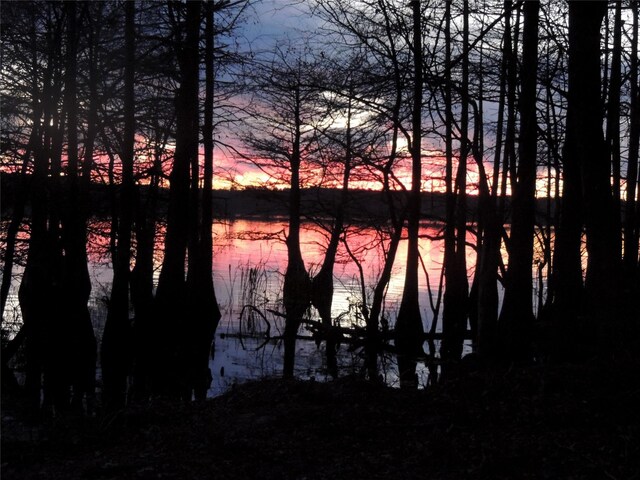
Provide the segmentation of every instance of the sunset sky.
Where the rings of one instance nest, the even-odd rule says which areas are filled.
[[[309,4],[303,1],[295,2],[288,0],[264,0],[251,5],[246,14],[246,20],[235,33],[241,51],[259,53],[272,51],[277,43],[295,41],[302,38],[313,30],[323,28],[318,20],[310,17],[307,8]],[[267,185],[276,188],[287,188],[286,184],[279,181],[273,176],[257,167],[249,161],[242,159],[224,146],[218,145],[215,152],[216,172],[214,179],[214,188],[225,189],[234,187],[259,186]],[[444,191],[444,161],[442,153],[443,145],[435,145],[429,138],[423,138],[422,145],[424,154],[423,167],[423,191]],[[245,150],[234,130],[222,130],[216,135],[221,144],[227,144],[241,151]],[[351,188],[374,189],[381,189],[381,182],[359,179],[357,168],[351,182]],[[478,172],[474,161],[468,161],[468,175],[469,193],[477,193]],[[407,163],[395,170],[397,177],[406,187],[410,188],[410,169]],[[400,137],[400,150],[407,153],[407,141]],[[311,172],[310,178],[318,180],[322,179],[318,172]],[[305,186],[312,186],[314,182],[310,182]],[[338,180],[333,186],[339,187]]]

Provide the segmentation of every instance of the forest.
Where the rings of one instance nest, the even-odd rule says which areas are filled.
[[[2,211],[2,391],[19,391],[31,411],[57,417],[72,413],[89,416],[148,405],[156,399],[205,400],[213,375],[209,365],[222,313],[214,279],[216,190],[277,192],[285,222],[286,261],[281,267],[281,289],[269,306],[245,305],[255,321],[281,320],[282,377],[293,378],[298,345],[312,337],[322,348],[327,375],[341,377],[338,350],[346,345],[359,356],[358,377],[374,384],[380,381],[380,358],[390,353],[396,360],[400,389],[418,388],[416,369],[425,365],[435,389],[470,367],[490,370],[605,359],[627,362],[637,359],[640,336],[640,203],[638,199],[640,126],[638,1],[618,1],[320,0],[273,3],[273,13],[296,14],[297,31],[253,37],[251,31],[267,16],[260,0],[113,1],[23,1],[2,3],[1,167],[4,188]],[[104,325],[97,331],[88,304],[92,291],[88,247],[99,187],[102,223],[112,276]],[[356,320],[342,324],[332,311],[339,252],[346,252],[360,274]],[[439,276],[424,278],[421,226],[427,221],[437,224],[444,253]],[[376,231],[382,258],[377,272],[368,271],[353,243],[354,232],[364,227]],[[323,231],[322,260],[310,269],[301,235],[307,221]],[[390,279],[402,261],[402,300],[392,308],[386,300]],[[11,288],[17,288],[20,324],[7,324]],[[427,281],[429,304],[420,303]],[[358,199],[375,211],[364,215]]]

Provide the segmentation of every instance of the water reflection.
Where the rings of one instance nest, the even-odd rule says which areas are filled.
[[[279,374],[282,368],[282,346],[276,341],[268,343],[262,348],[255,350],[263,341],[260,335],[267,326],[256,320],[253,325],[241,323],[240,314],[244,305],[251,303],[265,311],[282,309],[279,302],[287,259],[285,240],[286,220],[244,220],[217,223],[213,226],[214,244],[213,272],[216,291],[223,315],[216,340],[216,355],[211,367],[215,379],[211,394],[220,393],[234,382],[257,377]],[[364,323],[360,311],[363,302],[369,303],[384,263],[384,254],[388,245],[388,236],[375,229],[350,227],[347,236],[349,252],[344,244],[340,245],[335,265],[333,316],[341,325],[348,327]],[[110,293],[112,274],[109,256],[108,224],[94,219],[89,226],[88,252],[93,288],[90,304],[97,336],[100,336],[106,313],[106,301]],[[421,226],[420,252],[424,267],[420,275],[420,298],[424,328],[429,330],[434,319],[428,295],[436,302],[443,259],[442,224],[425,223]],[[316,224],[303,224],[301,238],[304,261],[312,275],[320,268],[329,235]],[[384,316],[393,325],[401,297],[406,259],[406,241],[401,241],[386,296]],[[298,342],[297,371],[298,376],[324,378],[322,344],[319,348],[314,341]],[[16,296],[22,270],[17,266],[6,315],[11,315],[16,324],[22,323]],[[343,346],[340,350],[340,362],[344,369],[355,368],[359,363],[355,354]],[[389,385],[397,382],[392,359],[382,359],[384,376]],[[162,260],[163,228],[159,226],[154,263],[158,275]],[[467,248],[468,277],[472,280],[476,261],[474,248]],[[277,335],[283,331],[282,319],[271,315],[272,335]],[[365,289],[362,293],[359,264],[362,268]],[[419,371],[422,383],[426,383],[427,372]],[[468,244],[475,244],[475,238],[469,233]],[[244,336],[241,343],[237,337],[240,331]],[[427,286],[427,274],[430,280],[431,292]]]
[[[216,288],[222,303],[225,292],[231,304],[237,305],[241,295],[237,283],[242,270],[257,265],[267,273],[275,296],[279,288],[280,278],[286,267],[287,254],[284,242],[285,222],[268,221],[240,220],[229,224],[219,224],[214,227],[214,272]],[[363,300],[369,301],[383,265],[386,240],[381,240],[374,229],[351,229],[347,236],[349,249],[356,258],[352,259],[343,243],[339,246],[335,270],[335,288],[332,315],[343,318],[356,305],[362,304]],[[420,250],[425,269],[429,276],[432,289],[437,289],[442,266],[443,253],[442,226],[438,224],[424,224],[421,229]],[[301,237],[303,255],[307,268],[312,274],[318,270],[323,258],[328,236],[315,225],[307,224],[303,226]],[[401,297],[406,259],[406,241],[401,241],[386,298],[387,314],[392,321]],[[429,328],[433,319],[429,306],[426,274],[422,273],[420,277],[421,302],[424,312],[423,320],[425,328]],[[366,290],[364,300],[360,285],[360,274],[356,261],[362,265]],[[475,250],[467,249],[467,261],[469,266],[475,265]],[[432,290],[431,295],[436,296],[437,292]],[[355,321],[354,317],[344,320]]]

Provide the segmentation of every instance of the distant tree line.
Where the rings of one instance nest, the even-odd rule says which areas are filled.
[[[103,2],[9,2],[2,6],[2,170],[20,173],[21,183],[6,223],[1,298],[5,312],[20,231],[28,232],[28,252],[18,295],[24,323],[19,333],[2,347],[3,383],[15,380],[7,362],[23,347],[26,364],[25,390],[34,410],[94,410],[98,350],[102,372],[102,405],[112,411],[159,394],[187,400],[204,398],[212,377],[207,365],[220,313],[213,284],[212,191],[215,146],[240,161],[250,161],[288,191],[287,257],[280,314],[284,319],[284,377],[294,376],[296,341],[304,325],[325,343],[328,372],[338,376],[337,344],[346,333],[362,350],[367,378],[377,381],[380,354],[389,349],[397,355],[401,386],[415,387],[417,362],[429,364],[434,382],[456,374],[466,338],[472,338],[474,353],[483,364],[529,364],[542,354],[561,360],[631,352],[638,337],[640,203],[638,199],[640,123],[637,0],[577,2],[473,1],[313,0],[305,12],[318,28],[290,39],[238,48],[239,22],[252,17],[252,1],[115,1]],[[114,277],[99,350],[87,306],[91,289],[86,247],[92,181],[107,184],[110,194],[110,251]],[[382,267],[369,295],[362,263],[350,247],[349,209],[355,184],[380,189],[386,200],[386,222],[375,222],[384,255]],[[360,270],[362,328],[344,328],[332,314],[337,249],[344,247]],[[441,222],[445,256],[439,281],[427,278],[433,321],[426,332],[420,302],[420,224],[426,217]],[[390,329],[386,327],[385,297],[402,240],[408,243],[402,299]],[[307,269],[300,239],[303,220],[312,220],[327,232],[324,256],[318,270]],[[304,208],[301,193],[329,188],[339,191],[328,208]],[[428,185],[445,195],[444,215],[436,215],[421,201]],[[154,251],[161,219],[166,225],[159,278],[154,284]],[[161,188],[168,188],[167,209],[159,207]],[[469,248],[476,251],[476,265],[467,265]]]

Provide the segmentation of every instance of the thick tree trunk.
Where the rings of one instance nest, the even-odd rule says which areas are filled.
[[[616,307],[614,301],[617,289],[619,254],[615,249],[615,225],[610,180],[610,166],[602,130],[602,115],[601,104],[592,100],[600,96],[600,27],[606,11],[606,2],[595,1],[586,3],[571,1],[569,5],[569,82],[566,141],[563,153],[564,165],[564,186],[561,222],[556,241],[555,280],[556,296],[555,300],[556,318],[561,328],[561,341],[566,347],[565,355],[577,353],[572,347],[593,349],[596,331],[606,327],[601,323],[609,310]],[[588,262],[584,298],[582,297],[581,246],[581,212],[583,212],[587,233]],[[586,308],[588,324],[578,326],[578,316],[582,308]]]
[[[283,285],[283,302],[285,310],[284,350],[284,360],[283,377],[290,378],[294,375],[296,337],[304,315],[310,305],[311,299],[311,282],[302,257],[300,245],[300,230],[301,218],[300,205],[301,201],[300,182],[300,172],[301,156],[300,145],[302,124],[300,114],[301,101],[299,87],[295,90],[294,135],[290,165],[291,171],[289,217],[289,227],[286,242],[288,257],[288,262]]]
[[[192,328],[187,360],[189,380],[188,397],[193,393],[196,399],[203,400],[211,382],[211,373],[208,365],[213,339],[221,315],[217,302],[213,282],[212,264],[213,259],[212,222],[213,134],[214,80],[214,27],[213,20],[214,6],[212,1],[206,3],[205,19],[206,23],[205,70],[205,100],[203,133],[204,145],[204,159],[201,213],[199,233],[197,219],[192,219],[192,228],[197,230],[191,234],[197,235],[197,242],[190,243],[197,251],[189,250],[190,261],[195,256],[196,262],[189,264],[189,273],[193,270],[193,287],[190,291],[192,296],[191,307]],[[198,173],[197,162],[194,162],[196,167],[195,172],[192,171],[192,201],[197,202]],[[193,213],[198,211],[192,208]]]
[[[581,62],[579,58],[582,47],[579,43],[581,39],[576,27],[576,10],[586,5],[579,5],[570,1],[570,34],[569,57],[569,89],[566,136],[562,154],[563,160],[563,187],[559,228],[556,234],[554,258],[554,315],[564,333],[563,336],[570,336],[572,330],[576,330],[578,314],[583,302],[583,284],[581,258],[581,240],[583,220],[582,183],[578,145],[579,121],[576,110],[579,98],[576,94],[580,86],[572,87],[581,83]],[[590,103],[596,103],[593,98],[599,98],[600,92],[598,96],[587,100]],[[598,31],[595,38],[599,38]]]
[[[70,405],[76,411],[82,410],[85,397],[90,404],[95,393],[96,342],[88,308],[88,304],[91,288],[86,250],[86,213],[81,195],[82,187],[79,173],[78,154],[76,81],[77,69],[77,45],[76,6],[75,2],[66,2],[67,16],[67,41],[64,106],[67,116],[67,204],[62,216],[62,243],[64,251],[63,274],[62,283],[63,287],[64,317],[61,321],[59,352],[60,363],[57,367],[60,381],[54,381],[54,403],[57,409],[64,410]],[[70,400],[70,388],[74,394]]]
[[[136,229],[136,248],[135,265],[131,273],[131,301],[134,312],[134,321],[132,325],[131,336],[132,373],[133,379],[131,397],[134,401],[146,401],[151,393],[151,375],[153,366],[151,338],[154,327],[153,322],[153,288],[154,250],[159,182],[161,162],[157,151],[153,171],[148,189],[148,198],[141,199],[139,190],[136,199],[137,212],[135,225]]]
[[[153,341],[157,350],[155,354],[158,364],[153,376],[152,387],[155,392],[172,396],[179,396],[184,386],[184,367],[181,363],[184,357],[186,330],[184,325],[188,295],[185,278],[185,264],[189,227],[189,213],[190,169],[193,152],[197,152],[198,138],[198,110],[197,106],[199,58],[198,51],[200,12],[200,2],[188,2],[186,6],[187,10],[186,25],[187,36],[182,49],[177,53],[179,58],[181,83],[177,93],[176,104],[177,119],[176,142],[173,166],[170,176],[169,202],[164,257],[156,293],[154,317],[157,322]]]
[[[412,184],[408,199],[408,214],[407,231],[408,237],[407,260],[404,285],[400,309],[396,320],[394,341],[397,350],[400,381],[401,386],[412,387],[417,387],[416,368],[416,358],[423,355],[424,333],[419,303],[419,285],[418,278],[419,256],[419,226],[421,210],[421,185],[422,177],[421,172],[422,144],[421,140],[423,75],[422,66],[423,62],[421,16],[421,6],[419,0],[412,0],[414,79],[414,90],[413,94],[411,154],[412,160]]]
[[[48,207],[47,188],[47,180],[48,160],[44,153],[40,128],[42,111],[39,106],[45,103],[39,101],[40,93],[34,79],[33,98],[33,115],[30,148],[33,153],[33,167],[32,178],[29,192],[31,215],[29,245],[27,261],[19,291],[19,299],[26,336],[25,348],[26,372],[25,387],[28,405],[32,411],[37,412],[41,405],[42,376],[44,372],[47,355],[46,332],[48,313],[55,301],[51,276],[51,261],[47,228]],[[34,25],[33,38],[34,45],[36,40]],[[37,49],[33,48],[34,62]]]
[[[588,7],[570,2],[570,20],[574,20],[573,24],[574,36],[569,38],[575,43],[575,62],[572,70],[570,48],[569,87],[570,100],[575,101],[574,118],[577,134],[575,139],[577,156],[581,159],[588,259],[585,287],[587,306],[597,322],[604,320],[608,313],[614,311],[617,303],[620,257],[619,226],[619,213],[614,210],[614,202],[611,190],[611,171],[602,130],[602,112],[600,103],[591,101],[600,89],[600,39],[599,32],[607,7],[607,1],[589,2]],[[567,115],[571,116],[570,110]]]
[[[537,146],[537,120],[536,115],[538,47],[538,22],[539,2],[527,2],[524,6],[524,27],[520,106],[520,132],[518,178],[513,190],[512,222],[509,255],[509,263],[506,278],[504,300],[498,326],[501,340],[500,351],[504,360],[522,363],[530,358],[531,329],[533,324],[532,281],[533,247],[535,220],[535,201]]]

